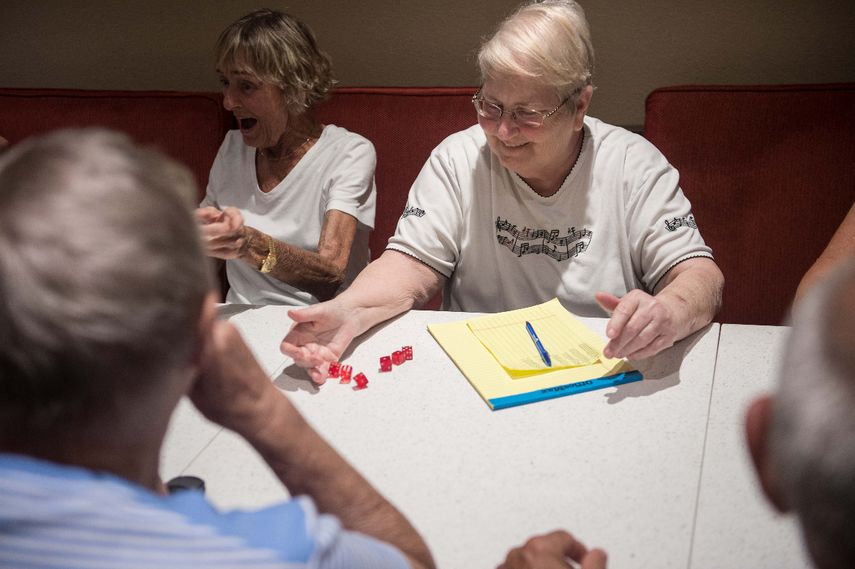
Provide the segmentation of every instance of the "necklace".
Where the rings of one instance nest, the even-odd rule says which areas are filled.
[[[580,138],[579,147],[577,153],[570,171],[572,172],[579,160],[584,144],[585,131],[584,126],[580,132]]]
[[[290,158],[306,145],[311,139],[311,137],[307,137],[301,144],[291,149],[287,152],[277,157],[272,156],[269,151],[259,148],[257,148],[257,153],[265,158],[269,161],[274,162],[279,162]]]

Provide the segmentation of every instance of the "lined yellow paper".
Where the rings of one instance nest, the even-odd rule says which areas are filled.
[[[524,338],[531,346],[540,368],[529,370],[511,370],[500,364],[495,354],[502,354],[501,346],[493,346],[495,353],[490,351],[469,326],[473,322],[479,327],[478,321],[484,318],[490,319],[496,316],[509,316],[508,323],[521,328],[525,335],[525,320],[531,321],[548,350],[557,354],[566,350],[565,341],[557,341],[546,333],[545,325],[537,324],[537,317],[564,312],[575,324],[569,325],[577,339],[594,348],[600,354],[606,342],[596,333],[563,308],[557,299],[534,307],[496,315],[491,315],[450,322],[429,324],[428,329],[440,345],[455,363],[471,384],[492,409],[499,409],[604,387],[608,387],[642,379],[641,374],[625,360],[599,357],[592,363],[571,367],[544,367],[530,338],[526,334]],[[531,308],[544,310],[532,316]]]
[[[609,365],[602,353],[605,344],[599,336],[588,328],[564,308],[556,298],[545,303],[531,307],[474,318],[466,322],[468,327],[501,366],[515,376],[526,376],[528,372],[592,365],[600,360]],[[552,367],[546,366],[525,327],[525,322],[530,322],[551,358]]]

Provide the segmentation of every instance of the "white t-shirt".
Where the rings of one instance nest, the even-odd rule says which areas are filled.
[[[495,312],[529,306],[558,297],[567,309],[581,316],[601,316],[605,314],[595,301],[594,292],[605,291],[620,297],[636,287],[651,292],[668,270],[679,262],[694,257],[713,257],[697,229],[689,202],[679,188],[679,173],[651,143],[637,135],[587,116],[582,150],[579,160],[556,194],[544,198],[532,190],[517,174],[503,167],[490,150],[483,130],[477,125],[448,137],[433,152],[411,188],[407,205],[387,248],[409,254],[447,277],[442,308],[458,311]]]
[[[357,218],[358,226],[351,252],[344,285],[348,285],[369,261],[368,236],[374,225],[376,193],[374,178],[376,154],[372,143],[363,137],[334,125],[326,125],[319,139],[276,187],[266,193],[259,188],[255,162],[255,149],[244,144],[240,132],[234,129],[226,135],[211,169],[206,196],[200,207],[211,205],[220,209],[228,206],[240,209],[246,225],[257,229],[281,241],[316,253],[325,213],[330,210],[337,210]],[[306,305],[319,302],[314,296],[259,271],[239,260],[227,260],[226,267],[230,287],[226,302],[254,304]]]

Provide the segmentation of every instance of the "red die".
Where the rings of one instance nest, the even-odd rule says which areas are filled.
[[[406,360],[412,360],[413,358],[413,353],[412,346],[403,346],[401,351],[403,351]]]
[[[405,359],[405,355],[403,351],[394,351],[391,356],[392,363],[396,365],[400,365],[404,363]]]
[[[391,371],[392,367],[392,360],[390,356],[383,356],[379,358],[380,368],[380,372],[386,372]]]
[[[360,372],[354,376],[354,380],[356,384],[355,390],[360,390],[366,388],[368,384],[368,379],[364,374]]]
[[[348,365],[342,365],[340,369],[340,383],[349,383],[351,379],[352,370],[352,366]]]
[[[341,366],[340,362],[330,362],[328,369],[328,373],[330,377],[335,378],[339,377],[340,370]]]

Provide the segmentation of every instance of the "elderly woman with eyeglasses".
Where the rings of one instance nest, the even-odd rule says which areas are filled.
[[[282,348],[319,383],[325,379],[326,363],[337,359],[354,337],[374,325],[423,303],[442,288],[444,309],[475,312],[495,312],[529,306],[557,297],[568,310],[587,317],[608,315],[606,356],[640,358],[653,355],[709,323],[720,306],[723,278],[697,228],[690,205],[678,186],[679,174],[654,147],[639,136],[586,116],[592,97],[593,50],[582,7],[569,0],[548,0],[526,4],[508,18],[481,48],[478,57],[483,84],[473,99],[478,125],[446,138],[433,152],[412,187],[406,208],[385,253],[361,273],[349,290],[331,302],[290,312],[295,324],[282,342]]]
[[[263,9],[252,12],[225,28],[216,46],[217,70],[223,85],[224,107],[233,113],[240,129],[229,131],[213,164],[206,195],[197,213],[209,255],[225,260],[229,287],[226,302],[253,304],[307,305],[331,298],[350,282],[369,261],[368,237],[374,222],[376,192],[374,178],[376,159],[374,147],[367,139],[336,126],[319,124],[311,114],[313,104],[325,98],[334,83],[328,57],[320,50],[309,27],[286,13]]]

